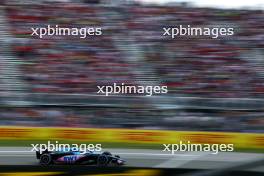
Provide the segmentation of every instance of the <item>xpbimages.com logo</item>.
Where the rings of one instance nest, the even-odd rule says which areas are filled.
[[[83,39],[86,38],[88,37],[86,36],[98,36],[102,35],[102,28],[96,27],[97,28],[92,27],[86,28],[88,27],[80,28],[74,28],[64,27],[60,27],[57,25],[56,24],[53,28],[51,25],[47,25],[47,27],[33,28],[31,28],[32,31],[31,36],[36,36],[40,38],[43,38],[43,36],[78,36]]]
[[[177,37],[184,36],[209,36],[214,39],[216,39],[221,36],[233,36],[234,34],[234,28],[232,27],[194,27],[190,25],[178,25],[180,26],[172,27],[164,27],[163,30],[164,31],[163,36],[168,36],[173,39]]]
[[[57,141],[54,143],[50,143],[52,142],[48,141],[47,144],[31,144],[32,148],[31,151],[39,151],[41,155],[42,153],[43,152],[47,150],[48,151],[64,151],[66,152],[71,150],[72,151],[78,151],[81,153],[85,153],[88,151],[94,151],[98,152],[102,151],[102,147],[101,144],[62,144]]]
[[[175,154],[175,152],[210,152],[213,154],[217,154],[220,152],[230,152],[234,151],[234,144],[194,144],[189,141],[186,143],[185,143],[182,141],[178,142],[180,143],[174,144],[163,144],[164,150],[163,148],[163,152],[170,152],[171,154]]]
[[[97,94],[102,94],[106,96],[108,96],[112,94],[141,94],[147,96],[151,96],[155,94],[164,94],[168,93],[168,89],[167,86],[149,86],[135,85],[137,86],[129,85],[125,85],[125,83],[123,83],[119,85],[116,83],[112,84],[114,85],[104,86],[97,86],[98,89]]]

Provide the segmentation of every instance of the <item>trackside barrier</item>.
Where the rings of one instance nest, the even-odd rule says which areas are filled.
[[[177,143],[180,141],[190,141],[191,143],[202,144],[234,144],[234,148],[259,149],[264,149],[264,133],[239,133],[217,132],[200,132],[178,131],[149,130],[121,129],[106,129],[84,128],[64,128],[30,127],[22,127],[0,126],[0,138],[3,142],[3,140],[48,140],[68,140],[84,142],[103,142],[116,143],[151,144],[172,144]]]

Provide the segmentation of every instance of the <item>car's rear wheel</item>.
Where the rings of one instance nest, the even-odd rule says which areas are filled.
[[[52,163],[52,159],[50,154],[44,154],[40,156],[40,164],[43,165],[50,165]]]
[[[99,156],[97,162],[98,166],[107,166],[108,162],[109,159],[107,155],[103,155],[103,154]]]

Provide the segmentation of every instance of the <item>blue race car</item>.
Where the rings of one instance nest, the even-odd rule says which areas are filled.
[[[41,153],[38,151],[36,151],[36,157],[41,165],[63,164],[83,165],[87,165],[108,166],[119,166],[124,165],[125,161],[125,160],[121,159],[119,155],[112,155],[110,152],[96,153],[90,151],[84,152],[86,153],[81,153],[78,151],[70,151],[72,150],[66,151],[49,151],[47,150]]]

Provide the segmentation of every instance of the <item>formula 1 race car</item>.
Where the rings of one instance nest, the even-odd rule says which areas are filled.
[[[93,151],[88,151],[84,153],[80,153],[79,151],[47,151],[47,150],[41,153],[38,151],[36,151],[36,157],[41,165],[63,164],[83,165],[87,165],[108,166],[119,166],[124,165],[125,161],[122,159],[117,155],[113,155],[109,152],[97,153],[91,152]]]

